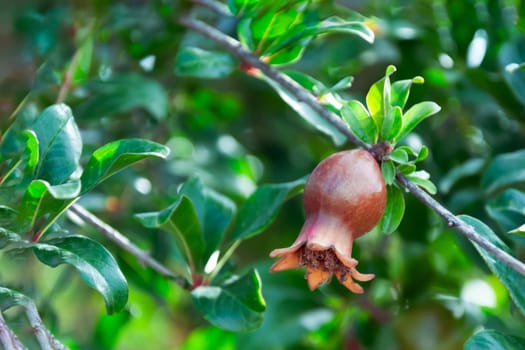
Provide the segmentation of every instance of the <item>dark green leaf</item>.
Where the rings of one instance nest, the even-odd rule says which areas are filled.
[[[525,105],[525,97],[523,93],[525,90],[525,70],[521,69],[507,69],[508,65],[515,64],[519,64],[525,62],[525,41],[522,36],[517,36],[515,40],[509,41],[504,44],[499,51],[499,58],[500,68],[504,78],[517,100],[523,105]]]
[[[341,114],[344,120],[354,134],[362,141],[368,144],[376,143],[378,135],[375,123],[363,105],[358,100],[351,100],[341,108]]]
[[[440,106],[433,102],[428,101],[424,101],[416,104],[406,111],[406,112],[403,116],[403,123],[402,128],[397,138],[400,139],[405,136],[413,130],[420,122],[441,110]]]
[[[223,52],[218,52],[208,51],[195,47],[185,47],[177,52],[175,67],[175,74],[182,76],[191,76],[201,78],[209,78],[213,79],[226,77],[236,68],[237,64],[236,60],[228,54]]]
[[[285,200],[299,193],[303,189],[306,179],[302,178],[292,182],[278,184],[264,185],[257,188],[255,192],[246,200],[239,210],[235,224],[230,237],[231,242],[241,239],[247,239],[263,231],[275,218],[278,212]]]
[[[511,189],[501,192],[497,197],[490,200],[486,205],[486,209],[489,216],[497,222],[503,230],[508,231],[512,230],[519,226],[525,222],[525,193],[514,189]]]
[[[252,269],[246,274],[241,277],[232,277],[219,286],[201,286],[195,289],[191,293],[192,299],[195,306],[209,322],[218,327],[227,330],[238,332],[243,332],[253,330],[257,328],[261,325],[266,306],[261,289],[261,282],[257,271]]]
[[[498,155],[489,165],[482,176],[481,185],[484,190],[487,194],[491,194],[504,188],[517,185],[525,182],[525,150],[521,150],[515,152],[502,154]]]
[[[394,163],[390,160],[389,160],[381,162],[381,166],[382,174],[385,182],[387,185],[391,185],[394,183],[395,179],[396,171]]]
[[[169,149],[167,147],[151,141],[140,139],[125,139],[112,142],[105,145],[95,151],[86,165],[81,177],[82,187],[81,193],[83,194],[89,191],[98,184],[115,173],[125,168],[138,161],[151,157],[166,158],[169,153]]]
[[[525,350],[525,338],[522,338],[510,335],[505,334],[495,330],[482,330],[474,335],[468,339],[464,346],[464,350]]]
[[[400,224],[404,216],[405,204],[404,198],[402,190],[394,186],[387,186],[387,202],[385,210],[379,226],[381,231],[386,234],[390,234],[396,230]]]
[[[85,86],[87,90],[91,92],[91,96],[84,102],[79,105],[75,110],[75,115],[79,118],[100,118],[128,111],[134,108],[142,108],[151,114],[154,118],[159,119],[165,118],[168,112],[168,97],[164,88],[156,81],[137,74],[128,74],[115,77],[107,81],[103,81],[93,82]]]
[[[453,186],[462,178],[478,174],[482,169],[485,163],[484,159],[480,158],[473,158],[451,169],[441,180],[439,186],[442,193],[448,193]]]
[[[521,313],[525,315],[525,294],[523,294],[523,287],[525,284],[525,277],[518,272],[498,260],[498,259],[488,252],[474,243],[474,245],[481,255],[490,269],[503,283],[509,292]],[[471,226],[477,233],[485,238],[502,250],[510,254],[512,254],[510,250],[490,228],[482,222],[475,218],[465,215],[458,216],[462,221]]]
[[[36,178],[42,179],[47,181],[52,185],[56,185],[61,183],[71,176],[71,174],[79,167],[79,161],[82,150],[82,143],[79,131],[70,108],[63,104],[58,104],[46,108],[37,118],[33,123],[31,128],[37,136],[39,148],[39,162],[36,171]]]
[[[43,243],[35,244],[33,248],[36,255],[40,261],[52,267],[55,267],[62,264],[67,264],[71,265],[77,269],[81,277],[87,285],[95,289],[102,294],[106,305],[107,312],[111,314],[119,311],[123,309],[127,302],[128,294],[128,288],[126,280],[113,256],[99,243],[83,236],[69,236],[50,240]]]

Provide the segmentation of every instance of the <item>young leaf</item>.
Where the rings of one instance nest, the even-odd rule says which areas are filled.
[[[169,103],[167,94],[164,88],[156,81],[137,74],[127,74],[114,77],[106,81],[98,81],[83,85],[91,95],[87,100],[79,105],[75,110],[75,115],[79,118],[83,119],[94,118],[100,118],[124,112],[134,108],[142,108],[152,115],[151,116],[159,120],[164,119],[168,112]]]
[[[70,177],[73,172],[78,168],[80,156],[82,151],[82,143],[79,131],[70,108],[63,104],[58,104],[46,108],[36,119],[31,126],[31,130],[36,134],[38,141],[40,157],[36,171],[35,178],[46,180],[52,185],[56,185],[61,183]]]
[[[237,332],[244,332],[256,329],[262,324],[263,316],[266,306],[264,299],[262,295],[260,278],[256,270],[251,269],[247,274],[240,277],[236,276],[226,281],[222,284],[218,286],[201,286],[195,289],[191,293],[192,299],[195,306],[202,314],[204,318],[217,327],[227,330]]]
[[[190,76],[200,78],[205,78],[214,79],[226,77],[236,68],[237,63],[233,57],[226,53],[208,51],[195,47],[183,47],[177,54],[175,66],[175,73],[180,76]]]
[[[395,150],[390,153],[389,158],[395,162],[401,164],[408,164],[409,162],[408,158],[408,154],[405,149],[401,148],[396,148]]]
[[[126,280],[113,256],[101,244],[86,237],[76,235],[49,240],[43,243],[38,243],[33,246],[33,250],[40,261],[49,266],[54,267],[65,263],[71,265],[77,269],[81,277],[87,285],[97,290],[103,296],[108,314],[122,310],[127,303],[128,295],[128,288]]]
[[[391,185],[393,184],[395,179],[396,171],[394,163],[390,160],[386,161],[382,161],[381,166],[382,173],[384,180],[387,185]]]
[[[233,242],[237,240],[249,238],[263,231],[274,220],[277,215],[278,211],[283,204],[285,200],[299,193],[303,189],[306,179],[302,178],[292,182],[278,184],[264,185],[257,188],[255,192],[246,200],[239,210],[236,221],[229,240]]]
[[[392,107],[391,104],[391,90],[390,77],[397,69],[391,65],[386,68],[385,77],[373,84],[369,90],[366,97],[366,101],[368,109],[375,123],[378,130],[382,130],[383,122],[386,116],[388,116]]]
[[[341,114],[344,120],[355,135],[362,141],[368,144],[374,144],[377,140],[377,130],[374,122],[364,106],[359,101],[351,100],[341,108]]]
[[[435,194],[437,193],[437,189],[435,185],[429,180],[430,176],[428,172],[421,170],[423,171],[414,171],[407,175],[407,178],[413,182],[420,187],[421,187],[431,194]]]
[[[391,102],[393,107],[397,106],[403,109],[405,106],[409,95],[410,89],[413,83],[417,83],[422,84],[425,80],[421,77],[416,77],[412,79],[410,79],[397,81],[393,83],[392,82],[391,93],[392,98]]]
[[[382,125],[381,134],[381,140],[389,141],[393,144],[397,143],[396,142],[397,136],[401,129],[402,125],[402,111],[400,107],[396,106],[397,107],[390,108],[388,114],[386,115]]]
[[[516,336],[510,335],[505,334],[498,331],[488,329],[490,330],[483,330],[478,332],[469,338],[465,344],[464,350],[506,350],[510,349],[519,350],[525,350],[525,338],[521,338]]]
[[[525,150],[521,150],[496,156],[486,169],[482,176],[481,185],[486,194],[491,194],[506,187],[517,185],[525,182]]]
[[[125,139],[112,142],[105,145],[95,151],[86,165],[81,177],[82,187],[81,194],[88,192],[98,184],[117,172],[125,168],[138,161],[151,157],[166,158],[169,153],[169,149],[167,147],[151,141],[140,139]]]
[[[495,257],[484,249],[474,243],[473,243],[476,248],[490,269],[504,284],[521,313],[525,315],[525,294],[523,294],[523,287],[525,284],[525,277],[518,272],[501,262]],[[507,245],[485,224],[477,219],[466,215],[458,216],[462,221],[471,226],[479,234],[504,251],[510,254],[511,252]]]
[[[388,234],[392,233],[397,229],[403,218],[404,214],[405,207],[405,203],[403,193],[400,189],[394,186],[387,186],[387,202],[384,214],[380,222],[380,229],[382,233]]]
[[[441,110],[440,106],[433,102],[425,101],[414,105],[409,109],[406,112],[403,117],[403,123],[402,128],[397,138],[400,139],[405,136],[413,130],[420,122]]]
[[[420,162],[424,160],[428,157],[429,153],[429,148],[423,145],[420,149],[417,155],[415,162]]]

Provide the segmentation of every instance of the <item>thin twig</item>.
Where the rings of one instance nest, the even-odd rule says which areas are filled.
[[[108,239],[124,250],[130,253],[134,256],[143,264],[151,268],[158,273],[168,278],[172,279],[183,288],[187,288],[188,286],[186,280],[177,275],[172,271],[154,259],[146,252],[139,248],[126,237],[118,231],[78,204],[74,204],[68,209],[75,214],[85,222],[94,227]]]
[[[352,133],[344,122],[334,113],[330,111],[317,101],[316,97],[287,76],[262,61],[248,50],[238,41],[219,31],[203,22],[190,17],[179,18],[180,24],[211,39],[236,57],[261,71],[268,77],[283,87],[297,99],[306,104],[345,135],[351,143],[371,151],[371,147],[363,143]],[[469,225],[460,220],[452,213],[423,190],[408,180],[405,176],[398,174],[397,178],[399,183],[408,190],[425,205],[437,213],[454,229],[516,271],[525,276],[525,264],[497,247],[478,233]]]
[[[49,331],[45,326],[42,321],[40,317],[37,309],[34,303],[30,302],[25,304],[26,314],[33,331],[42,350],[67,350],[68,348],[59,342]]]
[[[5,321],[1,312],[0,313],[0,344],[3,350],[25,350],[26,348],[20,341],[16,335],[9,327]]]

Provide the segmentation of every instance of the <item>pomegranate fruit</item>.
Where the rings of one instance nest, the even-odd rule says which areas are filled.
[[[382,217],[386,203],[386,187],[379,165],[368,151],[360,149],[338,152],[323,160],[314,170],[307,181],[304,191],[304,204],[306,219],[297,239],[290,247],[272,250],[270,257],[281,257],[271,268],[272,272],[305,266],[308,285],[312,291],[335,275],[344,286],[354,293],[363,293],[363,288],[354,281],[368,281],[374,278],[374,274],[362,274],[356,270],[357,260],[351,257],[353,241],[373,228]]]

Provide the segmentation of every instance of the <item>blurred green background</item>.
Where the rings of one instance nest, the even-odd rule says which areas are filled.
[[[170,146],[169,161],[148,161],[116,175],[80,202],[168,266],[172,244],[166,232],[146,230],[133,218],[133,214],[162,209],[171,203],[179,185],[191,175],[198,175],[208,186],[240,203],[260,184],[291,181],[309,174],[319,161],[337,150],[329,139],[304,122],[269,86],[238,71],[223,79],[207,80],[175,75],[175,58],[178,50],[189,45],[214,48],[212,43],[176,24],[176,17],[194,11],[214,26],[235,37],[235,20],[192,8],[190,1],[16,1],[0,5],[0,130],[7,128],[8,118],[30,91],[30,104],[39,109],[53,103],[59,93],[61,77],[74,53],[89,38],[93,40],[91,68],[67,96],[82,134],[86,154],[109,141],[127,137],[142,137]],[[311,294],[300,270],[269,275],[269,250],[290,245],[300,230],[304,217],[300,196],[288,201],[268,231],[241,244],[232,262],[242,269],[257,266],[268,306],[262,328],[247,334],[230,333],[210,326],[193,307],[188,293],[146,268],[87,226],[80,229],[66,220],[63,225],[102,242],[115,255],[130,284],[130,298],[126,311],[107,317],[102,298],[83,284],[71,267],[48,268],[36,263],[32,256],[0,255],[0,280],[4,286],[20,289],[34,298],[46,324],[58,338],[74,349],[458,349],[476,331],[485,327],[517,336],[525,331],[524,321],[499,280],[490,274],[474,248],[413,197],[406,195],[406,214],[398,231],[390,235],[373,232],[357,240],[354,250],[362,272],[374,272],[377,278],[363,285],[366,293],[357,297],[334,282]],[[418,1],[347,1],[312,1],[311,7],[323,14],[336,14],[352,9],[367,17],[376,37],[374,44],[343,34],[320,37],[311,44],[301,61],[289,67],[309,74],[330,86],[349,74],[354,77],[353,86],[341,93],[363,101],[370,85],[382,77],[389,63],[398,67],[394,80],[423,76],[426,84],[414,86],[409,103],[431,99],[443,107],[441,112],[418,127],[404,142],[412,147],[427,145],[431,154],[421,167],[430,172],[439,189],[437,198],[453,212],[469,214],[482,220],[503,236],[511,228],[486,210],[497,196],[483,192],[479,183],[486,165],[497,155],[525,148],[525,70],[511,71],[509,64],[525,62],[524,5],[512,0]],[[29,340],[30,330],[16,309],[5,314]],[[525,256],[525,240],[504,238],[522,260]],[[513,220],[525,222],[523,212]]]

